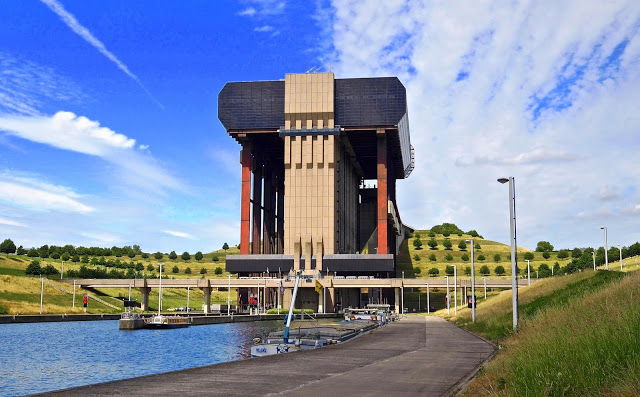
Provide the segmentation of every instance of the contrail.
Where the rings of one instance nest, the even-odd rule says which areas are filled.
[[[114,54],[107,50],[104,44],[91,33],[88,29],[81,25],[73,15],[66,11],[62,5],[56,0],[40,0],[61,18],[64,23],[72,30],[95,48],[111,61],[116,64],[117,67],[136,82],[155,103],[163,109],[165,108],[160,102],[156,100],[141,82],[137,76],[129,70],[127,66],[118,59]]]

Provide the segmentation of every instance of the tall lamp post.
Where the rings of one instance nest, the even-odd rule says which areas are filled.
[[[527,269],[528,283],[529,287],[531,285],[530,278],[530,260],[526,260],[527,262]]]
[[[512,295],[513,317],[513,328],[516,332],[518,325],[519,312],[518,303],[518,290],[516,270],[517,263],[516,252],[516,224],[515,201],[515,182],[514,177],[509,177],[507,178],[499,178],[498,181],[502,184],[509,182],[509,197],[510,219],[510,233],[511,255],[512,285]]]
[[[618,244],[620,256],[620,268],[621,272],[623,270],[622,253],[622,248],[620,244]]]
[[[446,297],[447,301],[447,315],[450,315],[450,303],[449,286],[449,275],[445,276],[446,279],[447,289]]]
[[[454,315],[457,316],[457,265],[454,264],[453,266],[454,270],[454,288],[453,286],[454,292]]]
[[[230,316],[230,284],[231,274],[227,275],[228,279],[228,292],[227,307],[228,311],[227,315]]]
[[[609,270],[608,259],[608,253],[607,234],[607,228],[606,226],[599,229],[604,230],[605,252],[605,269],[608,270]]]
[[[475,284],[475,278],[474,255],[474,243],[473,238],[465,241],[470,244],[471,248],[471,286],[472,292],[471,290],[472,298],[471,300],[472,304],[472,322],[475,322],[476,314],[476,307]]]
[[[592,251],[593,263],[593,268],[595,272],[596,269],[596,258],[595,251],[596,250]]]

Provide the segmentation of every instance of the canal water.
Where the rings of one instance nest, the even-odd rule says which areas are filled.
[[[5,396],[23,395],[183,369],[249,358],[252,339],[257,336],[265,337],[269,332],[284,329],[282,320],[241,323],[216,324],[169,330],[151,330],[119,331],[117,321],[66,322],[48,323],[8,324],[0,325],[0,395]]]

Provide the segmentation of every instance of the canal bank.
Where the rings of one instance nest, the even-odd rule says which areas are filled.
[[[81,387],[53,392],[57,395],[162,395],[169,394],[192,395],[222,395],[226,396],[279,394],[295,396],[320,395],[369,395],[373,396],[404,395],[439,396],[453,393],[480,368],[481,364],[494,354],[495,346],[438,317],[410,316],[347,343],[314,350],[231,362]]]
[[[23,323],[59,322],[72,321],[82,321],[119,320],[122,314],[46,314],[44,315],[0,315],[0,324]],[[231,323],[259,321],[284,320],[286,314],[281,314],[240,315],[233,315],[229,316],[223,315],[191,315],[192,319],[192,325],[203,325]],[[313,318],[333,318],[337,316],[331,312],[326,314],[314,314]],[[154,313],[141,314],[142,317],[151,317]],[[300,319],[299,314],[295,318]],[[306,314],[304,318],[310,318]],[[169,316],[174,313],[168,313]]]

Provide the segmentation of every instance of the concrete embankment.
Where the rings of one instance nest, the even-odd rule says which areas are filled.
[[[260,396],[274,394],[297,396],[326,396],[347,395],[388,396],[392,395],[415,396],[438,396],[454,394],[465,381],[472,377],[484,362],[494,354],[495,349],[493,345],[437,317],[412,316],[385,326],[346,343],[318,349],[225,363],[99,384],[54,392],[49,394],[82,396],[101,395],[173,395],[190,396],[209,395],[232,396]]]
[[[0,315],[0,324],[19,323],[55,322],[70,321],[88,321],[111,320],[118,320],[122,316],[119,314],[47,314],[45,315]],[[225,323],[276,320],[284,320],[285,314],[276,314],[272,315],[266,314],[261,315],[234,315],[230,316],[222,315],[192,315],[192,325],[203,325]],[[334,318],[335,314],[316,314],[315,318]],[[143,314],[142,317],[148,317],[153,314]]]

